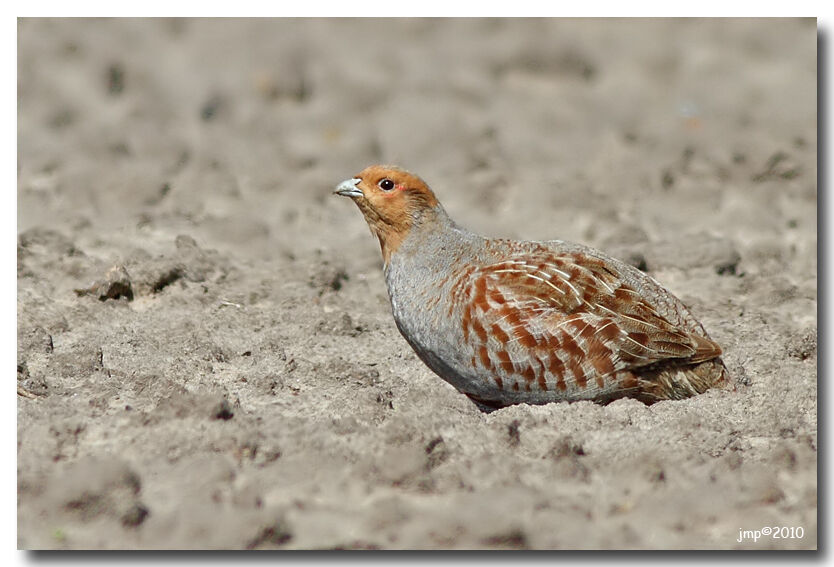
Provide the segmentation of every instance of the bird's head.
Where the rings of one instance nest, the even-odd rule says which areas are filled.
[[[363,214],[371,230],[379,239],[384,260],[387,265],[391,256],[414,227],[430,219],[440,208],[438,201],[428,185],[419,177],[396,166],[373,165],[366,168],[354,177],[339,184],[334,191],[336,194],[352,198]]]

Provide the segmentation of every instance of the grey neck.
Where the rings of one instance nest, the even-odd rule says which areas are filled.
[[[441,206],[438,205],[416,217],[407,237],[403,241],[386,270],[386,277],[390,279],[391,275],[404,271],[413,274],[420,274],[423,278],[432,279],[431,274],[446,273],[449,267],[462,261],[468,261],[474,252],[479,249],[478,244],[485,239],[461,227],[452,220]]]

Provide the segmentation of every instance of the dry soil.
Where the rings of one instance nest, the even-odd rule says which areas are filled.
[[[18,30],[18,547],[30,549],[282,548],[809,549],[817,546],[817,133],[816,126],[817,32],[815,20],[60,20],[20,19]],[[379,161],[399,164],[423,176],[459,224],[494,236],[581,241],[638,264],[689,304],[724,350],[734,384],[685,401],[521,405],[486,414],[423,366],[398,333],[390,314],[378,246],[353,203],[331,195],[334,184]],[[754,539],[740,531],[790,528]]]

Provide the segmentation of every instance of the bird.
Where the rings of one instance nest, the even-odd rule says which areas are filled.
[[[485,237],[467,230],[452,220],[424,180],[399,166],[372,165],[337,185],[333,193],[353,199],[380,245],[386,284],[394,320],[400,333],[427,366],[486,412],[517,404],[589,401],[606,404],[620,398],[634,398],[648,405],[663,400],[684,399],[729,382],[729,375],[721,358],[722,350],[687,307],[647,273],[593,248],[563,240],[529,241]]]

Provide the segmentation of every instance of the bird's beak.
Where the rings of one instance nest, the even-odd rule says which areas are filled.
[[[362,180],[358,178],[352,178],[339,183],[334,190],[334,193],[342,196],[353,197],[360,197],[364,196],[363,192],[356,185]]]

